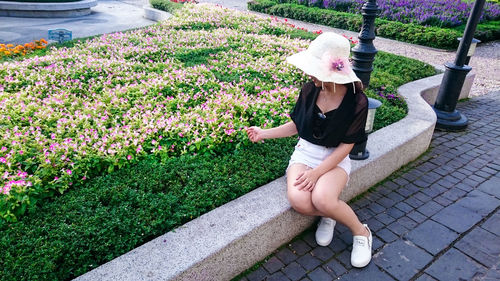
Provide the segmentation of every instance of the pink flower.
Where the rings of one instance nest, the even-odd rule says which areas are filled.
[[[332,63],[332,70],[342,71],[342,70],[345,66],[342,60],[338,59],[340,60],[337,60],[333,62]]]
[[[68,169],[67,171],[66,169],[66,173],[69,175],[73,174],[72,173],[72,171]]]
[[[339,57],[335,57],[330,54],[325,54],[322,58],[323,67],[325,71],[338,73],[341,74],[347,74],[349,73],[351,68],[349,62],[347,58]]]
[[[127,160],[131,160],[132,158],[131,154],[130,156],[129,154],[127,157]]]

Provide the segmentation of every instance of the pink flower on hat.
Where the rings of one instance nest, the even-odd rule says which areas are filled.
[[[329,72],[334,72],[345,75],[348,75],[351,70],[350,65],[350,63],[348,59],[343,57],[336,57],[329,54],[325,54],[322,58],[322,62],[324,63],[324,68]]]
[[[345,66],[342,60],[340,59],[338,59],[332,62],[332,70],[334,71],[338,70],[336,71],[342,71],[342,70]]]

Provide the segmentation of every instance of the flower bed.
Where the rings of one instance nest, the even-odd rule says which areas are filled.
[[[45,49],[48,42],[43,38],[33,42],[25,43],[24,45],[2,44],[0,42],[0,61],[27,55],[37,50]]]
[[[319,8],[318,5],[323,1],[318,1],[316,6],[300,5],[293,0],[286,3],[288,1],[262,0],[253,0],[248,3],[248,8],[251,10],[268,14],[310,22],[353,31],[359,31],[362,24],[362,16],[357,13],[351,13],[329,9]],[[388,38],[415,44],[444,49],[455,49],[458,45],[457,37],[462,37],[465,24],[460,25],[452,28],[443,28],[435,26],[430,26],[413,23],[406,23],[380,18],[376,18],[375,26],[377,36]],[[500,39],[500,20],[497,19],[478,24],[474,37],[484,42],[486,42]],[[438,22],[429,18],[427,23]],[[351,3],[351,1],[343,1],[347,3]]]
[[[129,33],[117,33],[96,38],[84,43],[77,42],[73,48],[53,49],[43,57],[35,57],[13,63],[5,63],[0,66],[0,173],[2,180],[0,187],[0,215],[3,220],[14,221],[29,208],[33,209],[41,199],[53,196],[98,175],[135,163],[149,154],[165,160],[185,154],[205,154],[214,155],[232,151],[249,143],[242,128],[253,125],[274,126],[288,120],[288,113],[298,92],[297,88],[306,78],[296,69],[284,62],[285,57],[307,46],[308,41],[273,35],[294,34],[297,30],[291,25],[282,23],[274,19],[264,19],[248,15],[238,15],[218,7],[189,5],[177,15],[176,20]],[[386,110],[386,119],[377,124],[393,122],[395,116],[403,118],[404,107],[396,115]],[[387,106],[395,103],[387,99]],[[378,86],[386,86],[383,80]]]
[[[198,9],[192,6],[184,11],[185,18],[131,33],[117,33],[103,36],[71,48],[55,49],[44,57],[35,57],[16,63],[3,64],[0,69],[0,172],[2,176],[0,214],[4,219],[12,220],[41,198],[63,192],[71,186],[105,171],[110,172],[150,154],[166,159],[188,153],[213,153],[232,150],[246,141],[242,127],[257,124],[267,126],[279,124],[288,118],[288,112],[297,92],[296,86],[304,79],[299,72],[284,62],[284,58],[308,44],[304,41],[256,34],[265,29],[275,29],[282,32],[292,28],[267,20],[252,21],[244,17],[232,22],[227,13],[217,14],[218,8],[206,9],[211,14],[208,18]]]
[[[384,19],[406,23],[413,23],[441,27],[452,27],[461,25],[466,23],[473,5],[475,1],[451,0],[378,0],[377,4],[380,10],[379,17]],[[317,0],[283,0],[279,2],[296,3],[308,6],[316,6],[322,8],[351,13],[356,14],[361,14],[361,8],[367,2],[364,0],[325,0],[321,1]],[[480,18],[480,22],[500,19],[500,5],[489,2],[484,5],[483,12]]]

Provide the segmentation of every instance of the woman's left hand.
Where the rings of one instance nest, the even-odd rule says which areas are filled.
[[[309,169],[299,174],[294,185],[298,187],[299,190],[302,190],[311,192],[314,188],[317,181],[320,175],[313,169]]]

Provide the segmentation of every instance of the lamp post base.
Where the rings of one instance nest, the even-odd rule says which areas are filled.
[[[437,116],[436,129],[441,130],[454,131],[458,131],[465,130],[468,124],[468,120],[466,117],[456,110],[452,112],[448,112],[439,110],[440,109],[433,108]]]
[[[350,153],[349,154],[349,158],[353,160],[364,160],[368,158],[370,154],[368,150],[366,150],[367,141],[366,141],[362,143],[358,143],[354,145]]]

